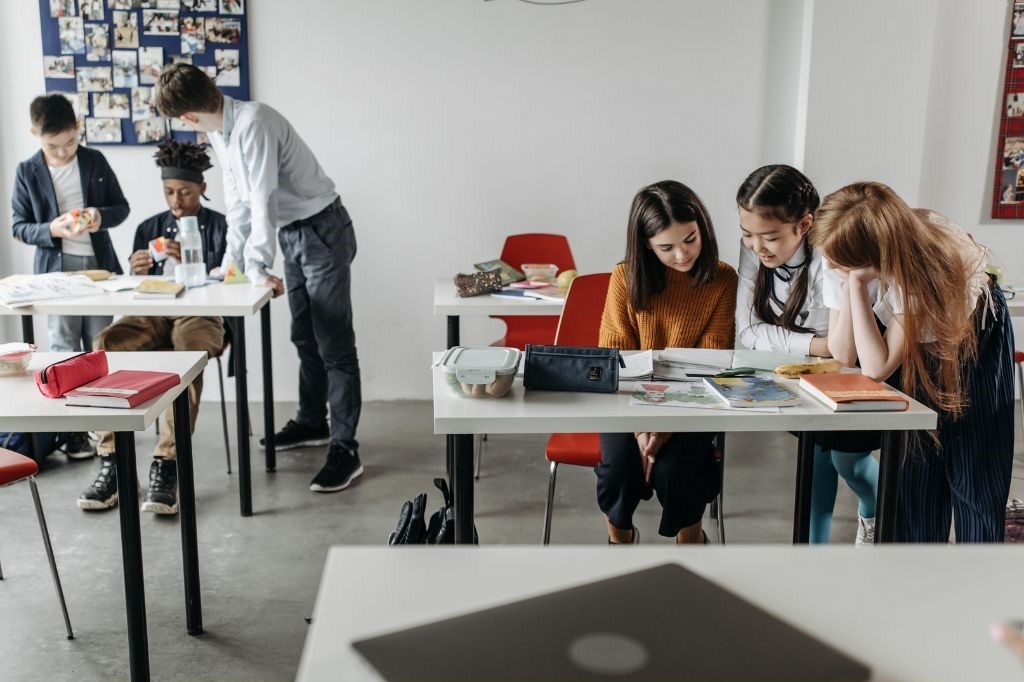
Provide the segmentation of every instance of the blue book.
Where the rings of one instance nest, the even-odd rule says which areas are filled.
[[[742,376],[740,377],[707,377],[703,379],[706,388],[731,407],[741,408],[748,407],[782,407],[800,404],[801,400],[800,396],[769,377],[755,376]]]

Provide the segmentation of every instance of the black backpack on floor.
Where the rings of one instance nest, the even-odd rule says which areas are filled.
[[[428,523],[424,519],[427,495],[423,492],[410,501],[406,501],[403,505],[395,531],[390,534],[388,545],[407,544],[454,544],[454,512],[451,495],[445,478],[434,478],[434,485],[441,491],[444,502],[443,506],[431,515]],[[474,544],[479,544],[478,537],[474,526]]]

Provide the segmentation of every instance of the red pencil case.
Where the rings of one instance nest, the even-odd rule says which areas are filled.
[[[34,375],[37,387],[44,396],[51,398],[60,398],[66,393],[78,387],[108,374],[108,365],[105,350],[96,350],[80,354],[49,365],[35,372]]]

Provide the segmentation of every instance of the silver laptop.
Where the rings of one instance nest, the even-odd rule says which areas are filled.
[[[870,668],[678,564],[667,564],[353,643],[354,648],[387,682],[606,682],[617,679],[638,682],[858,682],[870,679]]]

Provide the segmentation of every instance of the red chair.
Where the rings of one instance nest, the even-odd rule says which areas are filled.
[[[598,347],[601,320],[610,279],[610,272],[580,276],[574,279],[567,295],[565,306],[559,320],[554,341],[555,345]],[[545,455],[550,464],[550,469],[543,538],[543,544],[549,544],[558,464],[568,464],[593,468],[600,462],[601,456],[599,433],[560,433],[551,435],[547,445]],[[725,544],[721,492],[712,505],[711,513],[717,520],[719,541]],[[724,443],[723,434],[717,435],[716,459],[724,465],[722,449]]]
[[[34,475],[38,474],[38,465],[34,460],[12,451],[0,447],[0,487],[9,485],[25,479],[28,479],[40,528],[48,558],[52,576],[62,610],[68,639],[74,638],[56,564],[42,507]],[[3,579],[2,568],[0,568],[0,580]]]

